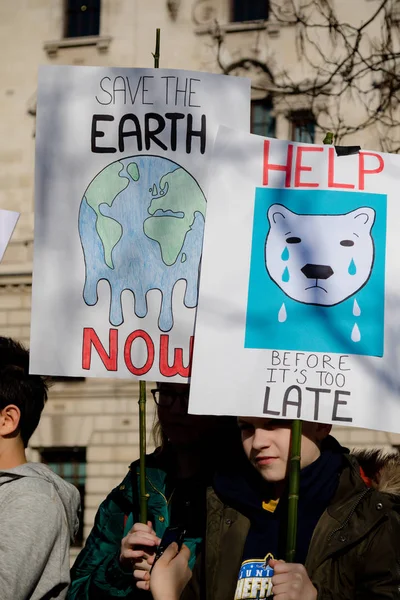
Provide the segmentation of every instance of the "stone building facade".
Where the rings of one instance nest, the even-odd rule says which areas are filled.
[[[233,62],[249,52],[263,59],[267,51],[288,64],[296,64],[292,29],[281,27],[268,16],[268,2],[255,0],[121,0],[15,0],[0,2],[0,35],[3,50],[0,66],[0,207],[21,212],[21,217],[0,268],[0,334],[10,336],[29,344],[32,274],[34,159],[37,68],[41,64],[59,64],[134,67],[152,67],[156,26],[161,28],[161,67],[221,72],[216,60],[215,39],[209,34],[217,20],[225,36],[225,59]],[[130,462],[138,456],[138,384],[132,381],[87,379],[83,380],[59,380],[54,385],[40,425],[30,444],[30,455],[33,460],[43,460],[80,487],[85,502],[83,538],[89,533],[98,506],[109,490],[122,479]],[[306,133],[319,143],[323,134],[315,130],[301,98],[281,99],[273,106],[269,97],[255,85],[252,116],[254,132],[299,139]],[[400,435],[337,427],[336,436],[351,447],[379,446],[390,449],[400,444]],[[374,0],[355,0],[346,4],[346,11],[356,11],[373,4]],[[356,141],[367,147],[377,147],[370,131],[368,139]],[[153,420],[154,409],[149,393],[148,422]],[[255,80],[263,76],[250,70],[249,75]]]

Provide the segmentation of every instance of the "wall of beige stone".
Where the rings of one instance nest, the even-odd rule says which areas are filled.
[[[63,18],[63,0],[15,0],[0,3],[0,36],[4,56],[0,64],[0,207],[20,211],[21,217],[8,250],[0,267],[0,333],[29,343],[32,272],[35,120],[37,71],[40,64],[59,64],[151,67],[155,27],[162,27],[161,66],[219,72],[215,57],[215,46],[206,30],[217,15],[223,24],[228,22],[228,0],[207,0],[181,1],[176,20],[171,19],[166,0],[103,0],[100,36],[93,45],[66,47],[62,42]],[[87,446],[87,466],[85,536],[90,530],[98,505],[106,495],[125,475],[129,463],[138,456],[138,387],[135,382],[87,379],[83,382],[59,382],[53,387],[39,427],[31,442],[31,458],[38,459],[38,449],[53,446]],[[272,22],[263,30],[227,31],[226,59],[241,57],[249,50],[259,53],[258,47],[266,48],[275,61],[284,60],[285,64],[296,64],[292,29],[278,30]],[[339,440],[351,447],[379,446],[388,449],[400,443],[400,436],[351,428],[335,428]],[[277,108],[278,136],[284,138],[289,134],[288,104]],[[367,4],[366,0],[357,0],[345,6],[359,10]],[[148,405],[148,423],[152,423],[154,407],[151,400]]]

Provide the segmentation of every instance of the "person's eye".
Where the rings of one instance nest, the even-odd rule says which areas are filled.
[[[243,431],[248,431],[253,429],[253,427],[250,423],[244,422],[239,422],[238,425],[240,430]]]
[[[349,247],[354,246],[354,241],[350,240],[342,240],[341,242],[340,240],[340,245],[345,247]]]
[[[289,244],[296,244],[301,243],[301,238],[294,236],[287,238],[286,241]]]
[[[280,428],[289,427],[291,423],[290,422],[289,420],[281,419],[273,419],[266,423],[265,426],[266,429],[273,429]]]

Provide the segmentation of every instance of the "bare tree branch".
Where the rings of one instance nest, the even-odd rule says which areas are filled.
[[[329,128],[339,140],[368,131],[378,146],[387,151],[400,152],[400,39],[399,16],[395,18],[396,0],[380,0],[378,6],[371,6],[368,15],[355,14],[355,22],[348,22],[340,17],[340,6],[336,9],[333,0],[270,0],[270,19],[284,28],[294,29],[293,42],[298,61],[296,70],[292,65],[280,65],[279,55],[273,53],[268,44],[267,34],[258,38],[258,56],[251,48],[238,59],[232,59],[227,42],[227,36],[217,22],[212,34],[216,48],[217,64],[223,73],[247,72],[253,75],[255,90],[274,95],[280,99],[301,97],[301,107],[306,102],[310,110],[314,110],[319,130],[325,132]],[[323,103],[324,111],[317,109]],[[294,75],[306,72],[306,76]]]

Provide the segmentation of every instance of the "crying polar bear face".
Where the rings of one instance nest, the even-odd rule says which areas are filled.
[[[265,245],[265,260],[268,274],[287,296],[301,303],[329,306],[335,305],[345,300],[363,287],[370,277],[374,260],[374,245],[371,231],[375,218],[375,210],[366,206],[342,215],[304,215],[295,213],[280,204],[274,204],[269,209],[267,214],[270,226]]]

